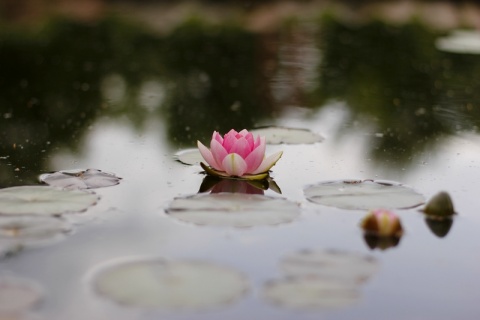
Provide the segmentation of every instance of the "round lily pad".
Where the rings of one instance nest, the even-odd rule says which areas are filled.
[[[121,263],[102,268],[93,278],[93,284],[97,293],[120,304],[132,307],[165,309],[172,310],[182,309],[189,310],[197,310],[214,308],[229,304],[241,298],[246,292],[248,288],[248,282],[244,275],[231,269],[206,262],[196,261],[166,261],[162,259],[145,259]]]
[[[321,135],[318,134],[306,129],[293,128],[270,126],[272,127],[267,127],[254,129],[250,131],[253,135],[257,135],[264,136],[267,144],[311,144],[325,140]]]
[[[264,225],[276,225],[293,221],[300,213],[299,205],[282,198],[276,198],[253,194],[231,193],[220,193],[216,194],[199,194],[192,196],[176,198],[172,202],[166,212],[173,218],[183,221],[201,225],[240,227],[248,227]]]
[[[89,189],[107,187],[119,184],[121,179],[121,178],[111,173],[107,173],[96,169],[88,169],[86,170],[78,169],[76,170],[62,171],[40,175],[40,181],[49,185],[66,189]]]
[[[345,209],[351,209],[368,210],[374,208],[399,209],[411,208],[424,204],[424,197],[412,189],[401,184],[394,182],[367,180],[342,180],[340,181],[332,181],[319,183],[319,184],[307,187],[304,191],[306,198],[313,203]]]
[[[360,299],[360,295],[355,286],[345,284],[325,278],[313,277],[293,277],[289,278],[283,279],[268,282],[263,289],[263,296],[266,301],[272,304],[288,308],[313,309],[325,309],[345,307],[355,303]]]
[[[80,212],[84,211],[89,207],[97,203],[99,196],[95,194],[78,190],[70,190],[62,189],[46,186],[22,186],[0,189],[0,215],[60,215],[66,213]]]
[[[31,241],[51,239],[62,235],[70,230],[69,224],[64,220],[48,216],[0,216],[0,242],[2,239],[11,240],[33,240]]]
[[[43,293],[39,285],[30,281],[24,279],[2,276],[0,279],[0,314],[12,314],[27,311],[40,301],[43,295]]]
[[[355,253],[333,250],[305,250],[286,255],[281,262],[280,267],[287,276],[302,277],[308,277],[313,276],[326,278],[340,282],[351,283],[361,283],[375,274],[378,269],[378,263],[374,257]]]
[[[187,165],[197,165],[204,160],[201,154],[197,148],[190,148],[192,149],[187,149],[179,151],[174,156],[175,159],[180,162]]]

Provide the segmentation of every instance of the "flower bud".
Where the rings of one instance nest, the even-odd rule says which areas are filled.
[[[449,217],[455,214],[454,210],[453,203],[450,196],[447,192],[442,191],[431,198],[427,204],[423,211],[426,215],[430,216],[433,220],[434,218],[441,219]]]
[[[367,234],[382,237],[399,237],[403,234],[403,229],[399,219],[397,215],[390,211],[383,209],[377,209],[369,212],[365,218],[361,221],[361,226]]]

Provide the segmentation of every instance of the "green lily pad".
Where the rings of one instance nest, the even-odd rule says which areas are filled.
[[[174,159],[184,164],[189,165],[197,165],[204,160],[201,154],[197,148],[193,148],[189,149],[181,150],[174,155]]]
[[[121,178],[111,173],[107,173],[96,169],[88,169],[86,170],[78,169],[76,170],[62,171],[40,175],[40,181],[49,185],[66,189],[89,189],[107,187],[119,184],[121,179]]]
[[[324,139],[322,136],[307,129],[292,128],[272,126],[268,127],[254,129],[250,131],[254,136],[260,135],[266,137],[266,144],[311,144],[324,141]]]
[[[175,219],[199,225],[239,227],[248,227],[266,225],[274,225],[291,222],[300,215],[300,209],[298,204],[282,198],[276,198],[253,194],[233,193],[219,193],[217,194],[198,194],[193,196],[181,197],[174,199],[166,210],[167,214]]]
[[[313,276],[326,278],[340,282],[351,283],[361,283],[368,279],[378,271],[378,264],[375,258],[366,255],[334,250],[305,250],[286,255],[281,261],[280,268],[287,276],[300,277],[309,277]]]
[[[326,309],[339,308],[349,306],[358,302],[360,298],[360,294],[355,286],[337,282],[327,278],[311,277],[292,277],[268,282],[263,289],[263,298],[269,303],[283,307],[297,309]]]
[[[166,261],[162,259],[142,259],[112,265],[102,268],[93,278],[93,284],[96,292],[102,296],[122,305],[131,307],[165,309],[170,310],[198,310],[216,308],[232,303],[240,299],[247,291],[249,286],[246,278],[243,274],[226,267],[200,261]]]
[[[27,311],[39,303],[43,296],[43,292],[38,284],[28,280],[24,279],[2,276],[0,279],[0,315],[11,315]]]
[[[306,198],[311,202],[327,206],[331,206],[343,209],[350,209],[367,210],[375,208],[398,209],[412,208],[420,205],[424,203],[424,197],[412,189],[401,184],[394,182],[367,180],[342,180],[336,181],[323,182],[312,186],[307,187],[304,191]]]
[[[46,186],[21,186],[15,187],[0,189],[0,215],[59,215],[67,213],[81,212],[86,210],[89,207],[96,204],[100,197],[93,193],[77,190],[70,190],[62,189]]]

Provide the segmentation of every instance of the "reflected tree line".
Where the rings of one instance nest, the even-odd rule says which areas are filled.
[[[159,35],[122,20],[108,18],[95,24],[84,24],[58,19],[52,21],[40,32],[22,32],[3,29],[0,33],[0,187],[36,182],[36,174],[48,167],[48,158],[58,149],[76,152],[90,127],[98,117],[127,117],[137,130],[141,130],[148,119],[155,117],[162,119],[171,145],[190,146],[198,139],[207,140],[213,130],[225,131],[231,128],[250,128],[262,121],[275,118],[275,114],[285,106],[273,98],[271,83],[273,74],[279,73],[278,42],[282,30],[266,35],[255,34],[236,25],[213,25],[190,19],[166,35]],[[417,23],[394,27],[376,21],[360,27],[349,27],[329,17],[318,21],[318,33],[315,40],[320,49],[321,59],[316,71],[317,80],[312,89],[302,95],[301,106],[320,109],[332,100],[346,101],[352,121],[359,116],[372,119],[372,127],[384,137],[373,141],[371,151],[374,159],[390,157],[407,162],[412,155],[432,146],[438,137],[462,130],[470,130],[479,125],[480,77],[480,57],[448,54],[436,50],[434,44],[437,34]],[[138,97],[160,96],[152,105]]]

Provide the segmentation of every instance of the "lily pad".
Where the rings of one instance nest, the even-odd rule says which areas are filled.
[[[220,193],[216,194],[199,194],[192,196],[175,198],[166,211],[171,217],[182,221],[202,225],[240,227],[248,227],[266,225],[276,225],[293,221],[300,213],[299,205],[282,198],[276,198],[253,194],[233,193]]]
[[[193,148],[189,149],[181,150],[174,155],[175,160],[187,165],[196,165],[200,164],[204,160],[200,152],[197,148]]]
[[[97,293],[120,304],[131,307],[164,309],[171,310],[183,309],[188,310],[199,310],[220,307],[234,302],[242,297],[248,289],[248,282],[245,276],[232,269],[201,261],[166,261],[162,259],[144,259],[116,264],[103,268],[94,276],[93,283]]]
[[[0,218],[0,240],[32,241],[52,239],[62,235],[70,230],[69,224],[64,220],[48,216],[4,216]]]
[[[292,128],[271,126],[272,127],[267,127],[254,129],[250,131],[253,135],[257,135],[264,136],[267,144],[311,144],[325,140],[322,136],[307,129]]]
[[[12,314],[27,311],[38,303],[39,303],[43,295],[43,293],[39,285],[30,281],[24,279],[2,276],[0,279],[0,314]]]
[[[461,54],[480,54],[480,32],[476,31],[468,30],[455,30],[448,36],[437,39],[435,45],[438,50],[452,53]]]
[[[355,286],[345,284],[325,278],[313,277],[293,277],[269,282],[263,287],[263,296],[266,301],[272,304],[284,307],[298,309],[323,309],[338,308],[348,306],[357,302],[360,298],[360,294]]]
[[[89,207],[96,204],[99,199],[98,195],[84,191],[60,189],[47,186],[22,186],[0,189],[0,215],[60,215],[66,213],[83,212]]]
[[[283,258],[280,265],[281,269],[287,276],[300,277],[309,277],[313,276],[326,278],[340,282],[349,283],[362,283],[378,271],[378,264],[375,258],[365,255],[334,250],[304,250],[287,255]]]
[[[119,184],[121,179],[121,178],[111,173],[107,173],[96,169],[88,169],[86,170],[78,169],[76,170],[62,171],[40,175],[40,181],[49,185],[66,189],[89,189],[107,187]]]
[[[304,191],[306,198],[311,202],[327,206],[331,206],[343,209],[351,209],[368,210],[374,208],[399,209],[412,208],[420,205],[424,203],[424,197],[412,189],[401,184],[394,182],[367,180],[342,180],[340,181],[332,181],[319,183],[319,184],[307,187]]]

